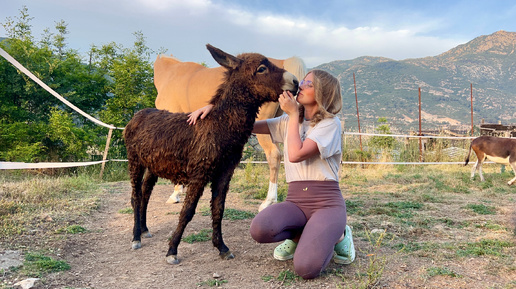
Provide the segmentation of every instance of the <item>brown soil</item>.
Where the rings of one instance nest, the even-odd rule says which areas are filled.
[[[271,255],[276,244],[257,244],[248,233],[251,220],[224,220],[223,225],[224,240],[236,257],[231,260],[221,260],[210,242],[180,243],[178,254],[180,265],[169,265],[164,261],[168,246],[167,239],[175,227],[182,204],[165,204],[172,189],[171,185],[157,185],[150,200],[148,223],[153,238],[142,240],[142,249],[131,250],[133,215],[118,213],[121,209],[130,207],[130,187],[128,182],[111,183],[109,190],[103,197],[100,210],[92,215],[83,226],[88,229],[87,233],[67,235],[66,239],[56,243],[56,257],[64,260],[71,265],[71,270],[48,275],[35,288],[196,288],[210,288],[207,282],[220,281],[213,288],[356,288],[365,278],[371,255],[360,249],[370,246],[365,238],[355,238],[358,259],[351,265],[343,266],[332,263],[319,278],[312,280],[281,278],[280,273],[293,269],[292,261],[277,261]],[[506,285],[516,278],[515,269],[500,276],[493,274],[492,262],[484,258],[442,260],[439,266],[450,268],[461,277],[437,276],[429,278],[425,273],[427,267],[437,266],[432,258],[410,254],[395,254],[395,250],[387,246],[376,253],[388,259],[377,287],[392,288],[500,288],[501,283]],[[198,206],[197,213],[186,229],[184,236],[211,228],[210,216],[202,216],[199,211],[209,206],[210,191],[206,191]],[[260,202],[244,200],[236,193],[228,193],[226,208],[256,211]],[[439,237],[428,231],[414,231],[431,240]],[[350,223],[357,221],[350,217]],[[381,266],[372,272],[382,270]]]

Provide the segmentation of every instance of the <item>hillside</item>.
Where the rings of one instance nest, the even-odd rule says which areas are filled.
[[[473,87],[473,99],[474,123],[478,125],[483,118],[488,123],[516,124],[516,32],[499,31],[490,35],[478,37],[465,44],[456,47],[437,56],[397,61],[392,59],[380,57],[361,57],[351,60],[335,61],[318,66],[317,68],[329,71],[338,76],[341,81],[344,105],[343,112],[347,130],[357,128],[355,94],[353,82],[353,73],[355,73],[361,125],[362,127],[373,126],[379,117],[386,117],[391,126],[404,131],[418,128],[419,109],[418,104],[418,89],[421,88],[423,129],[434,129],[439,127],[463,125],[467,127],[471,125],[470,83]]]

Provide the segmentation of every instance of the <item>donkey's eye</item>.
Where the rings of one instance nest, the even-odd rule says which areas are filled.
[[[257,68],[256,72],[261,74],[267,72],[268,69],[267,66],[266,66],[262,64],[263,65],[261,65]]]

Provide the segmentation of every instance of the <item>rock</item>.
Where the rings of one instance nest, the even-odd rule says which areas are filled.
[[[22,265],[23,263],[23,259],[21,256],[21,251],[7,250],[5,251],[0,253],[0,270],[7,270],[11,267],[17,267]]]
[[[39,280],[41,279],[37,278],[30,278],[21,281],[14,284],[14,286],[19,286],[23,289],[28,289],[34,287],[34,283]]]

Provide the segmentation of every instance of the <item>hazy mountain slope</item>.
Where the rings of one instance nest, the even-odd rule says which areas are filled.
[[[473,95],[474,121],[476,125],[483,119],[488,122],[516,123],[516,33],[512,32],[499,31],[493,34],[478,37],[467,43],[456,47],[437,56],[397,61],[380,57],[362,57],[351,60],[335,61],[318,66],[318,68],[330,71],[339,77],[343,90],[344,107],[343,112],[347,128],[356,127],[356,108],[353,81],[353,73],[355,73],[361,123],[364,127],[373,125],[379,117],[386,117],[392,125],[404,130],[418,127],[418,89],[421,88],[423,126],[427,129],[437,128],[437,126],[463,124],[470,127],[471,119],[470,84],[473,84]]]

